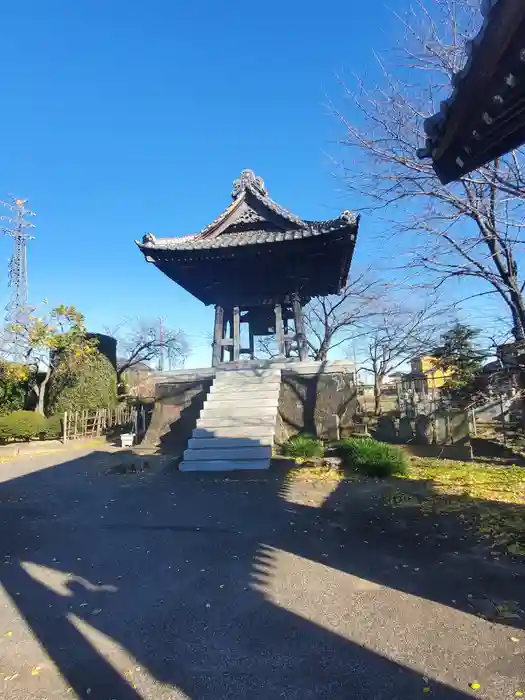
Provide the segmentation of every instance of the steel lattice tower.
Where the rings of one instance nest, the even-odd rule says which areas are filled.
[[[10,260],[8,282],[10,292],[8,302],[5,308],[6,312],[5,319],[5,340],[6,346],[3,350],[14,360],[23,361],[25,342],[23,333],[8,330],[10,326],[17,325],[24,326],[28,315],[28,285],[27,262],[27,241],[32,239],[27,230],[35,226],[26,219],[36,215],[26,207],[27,200],[14,198],[9,202],[0,201],[3,206],[12,213],[7,216],[0,216],[0,221],[5,222],[5,226],[0,226],[0,233],[10,236],[13,240],[13,252]]]

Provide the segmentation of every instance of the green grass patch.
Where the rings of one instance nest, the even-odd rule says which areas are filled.
[[[282,447],[283,455],[294,458],[302,458],[323,457],[325,449],[322,441],[308,434],[302,433],[291,437]]]
[[[486,464],[478,464],[471,462],[457,462],[450,460],[412,458],[405,474],[405,478],[416,480],[424,480],[431,481],[434,490],[439,494],[463,496],[469,498],[513,504],[525,504],[525,468],[516,466],[505,466]]]
[[[454,517],[459,518],[466,530],[472,530],[488,542],[497,553],[501,552],[520,558],[525,557],[525,468],[516,466],[505,467],[497,464],[481,464],[457,462],[450,460],[426,459],[412,458],[404,479],[423,482],[429,487],[429,491],[421,500],[421,510],[423,514]]]
[[[406,473],[408,466],[408,459],[406,455],[400,448],[368,438],[346,438],[339,442],[338,449],[344,463],[345,468],[352,470],[353,469],[369,477],[382,478]]]

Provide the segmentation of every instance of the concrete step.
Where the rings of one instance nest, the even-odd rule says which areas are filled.
[[[200,449],[188,449],[184,452],[183,461],[193,461],[197,460],[201,461],[230,460],[234,461],[250,459],[262,459],[271,457],[272,451],[272,447],[268,445],[264,446],[258,446],[222,448]]]
[[[235,417],[241,420],[245,417],[260,416],[276,416],[277,412],[277,406],[275,402],[268,405],[248,405],[240,406],[233,404],[209,404],[205,405],[200,414],[200,418],[225,416]]]
[[[260,391],[272,391],[277,394],[278,394],[281,388],[281,382],[238,382],[230,382],[232,383],[214,384],[210,390],[210,395],[219,394],[229,394],[241,391],[245,391],[251,394],[256,394]]]
[[[271,384],[255,385],[233,385],[229,386],[225,385],[217,386],[212,386],[208,395],[209,397],[222,396],[228,397],[240,395],[264,395],[279,396],[280,384],[276,383],[269,383]]]
[[[179,466],[179,471],[186,472],[219,472],[245,470],[265,470],[269,469],[270,463],[270,459],[237,460],[221,460],[199,461],[183,461]]]
[[[232,416],[228,413],[223,416],[204,416],[198,419],[196,427],[213,430],[218,427],[234,427],[243,428],[247,427],[270,426],[274,429],[276,421],[276,416],[273,412],[272,414],[260,415],[260,414],[248,416]]]
[[[271,384],[277,384],[281,382],[280,376],[271,375],[273,376],[219,376],[215,378],[214,385],[220,386],[231,385],[261,385],[266,383]]]
[[[273,435],[269,434],[254,438],[242,437],[192,437],[188,443],[188,449],[193,449],[197,450],[204,449],[243,448],[248,447],[255,447],[261,445],[268,446],[273,444]]]
[[[275,423],[262,424],[258,421],[257,424],[249,426],[245,425],[222,426],[218,426],[207,429],[202,427],[198,427],[193,430],[192,439],[234,438],[235,439],[241,438],[250,439],[268,439],[273,441],[275,427]]]
[[[230,397],[223,397],[219,395],[215,395],[211,400],[209,397],[205,403],[203,408],[221,406],[227,409],[239,408],[244,406],[249,407],[254,407],[259,406],[264,407],[271,406],[276,410],[278,403],[278,396],[268,397],[253,395],[240,394],[237,398],[233,399]]]
[[[281,377],[281,369],[265,369],[245,368],[247,369],[225,370],[217,370],[215,377],[218,378],[227,378],[236,377],[249,378],[256,377],[254,378]]]
[[[264,402],[271,402],[276,406],[278,405],[279,397],[277,393],[259,393],[257,394],[245,392],[240,392],[233,394],[227,393],[215,394],[211,397],[208,397],[206,404],[213,405],[219,404],[231,406],[238,405],[241,403],[254,405],[255,403]]]

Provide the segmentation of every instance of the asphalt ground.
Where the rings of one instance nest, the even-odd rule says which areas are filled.
[[[504,598],[524,584],[518,573],[496,569],[489,574],[478,560],[437,548],[434,541],[417,548],[382,528],[369,531],[361,527],[367,516],[356,497],[342,524],[335,506],[341,501],[330,485],[289,482],[285,472],[230,476],[182,475],[165,468],[133,474],[107,474],[107,469],[133,459],[119,452],[78,453],[47,455],[0,465],[0,693],[5,700],[72,698],[119,700],[186,698],[211,700],[245,698],[408,700],[425,696],[453,700],[473,697],[503,700],[525,694],[525,635],[517,618],[500,623],[484,619],[470,605],[491,587]]]

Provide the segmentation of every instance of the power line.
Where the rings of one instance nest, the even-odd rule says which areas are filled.
[[[18,327],[15,331],[8,329],[12,326],[22,327],[26,325],[28,314],[28,284],[27,261],[27,241],[33,238],[27,231],[35,226],[26,219],[36,215],[26,207],[27,200],[11,197],[11,202],[1,201],[0,202],[11,214],[0,216],[0,221],[6,224],[0,227],[0,233],[13,238],[13,250],[9,265],[8,282],[9,290],[9,298],[5,310],[5,323],[6,331],[5,336],[6,346],[4,350],[10,358],[16,361],[24,360],[25,338],[24,334]]]

